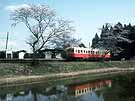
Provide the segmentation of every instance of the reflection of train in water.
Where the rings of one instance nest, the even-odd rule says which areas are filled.
[[[52,84],[52,86],[44,86],[47,84],[41,84],[35,85],[31,87],[31,85],[23,86],[10,87],[0,88],[0,101],[29,101],[38,101],[42,99],[42,101],[50,100],[52,101],[56,100],[57,101],[65,101],[65,96],[69,97],[74,100],[71,101],[76,101],[75,99],[80,96],[89,93],[92,95],[94,91],[98,91],[107,87],[111,87],[112,81],[110,80],[100,80],[98,81],[94,81],[83,84],[77,84],[77,81],[75,85],[73,81],[69,86],[68,84],[64,86],[65,85],[58,85]],[[46,100],[44,99],[45,97],[46,99]]]
[[[109,60],[111,57],[110,52],[106,50],[94,49],[86,48],[74,47],[70,47],[66,49],[66,54],[68,59],[84,59],[95,60],[99,60],[103,58],[107,60]]]
[[[80,96],[85,94],[88,93],[95,91],[97,91],[107,87],[111,87],[112,81],[110,80],[100,80],[102,81],[97,81],[90,83],[78,85],[76,85],[69,87],[69,91],[68,89],[69,93],[70,94],[76,96]]]

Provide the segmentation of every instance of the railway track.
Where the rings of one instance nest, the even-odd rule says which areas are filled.
[[[30,63],[34,61],[34,60],[32,59],[0,59],[0,63]],[[35,61],[42,62],[52,62],[50,61],[55,62],[64,62],[68,60],[62,59],[36,59]]]
[[[74,60],[60,59],[36,59],[35,61],[40,62],[93,62],[102,61],[100,60]],[[0,63],[30,63],[34,61],[34,60],[32,59],[0,59]],[[105,61],[107,61],[106,59]]]

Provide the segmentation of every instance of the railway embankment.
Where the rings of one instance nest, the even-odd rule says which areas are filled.
[[[98,69],[88,70],[75,72],[65,73],[59,73],[46,75],[42,75],[21,76],[8,77],[0,78],[0,86],[6,87],[10,86],[19,85],[24,85],[41,83],[45,82],[47,83],[53,81],[59,80],[72,79],[77,79],[83,76],[88,76],[88,74],[90,78],[89,79],[89,80],[93,80],[103,77],[108,76],[108,77],[120,74],[130,73],[135,72],[135,68],[105,68],[103,69]]]
[[[96,79],[96,77],[107,76],[119,74],[124,73],[128,73],[135,72],[135,61],[131,60],[133,61],[116,61],[98,62],[57,62],[48,61],[50,62],[40,62],[38,65],[34,66],[28,63],[0,63],[0,85],[4,85],[3,86],[7,85],[11,85],[18,84],[16,85],[27,84],[43,82],[47,82],[57,80],[62,80],[71,78],[72,79],[80,78],[80,77],[89,75],[91,77],[88,79]]]

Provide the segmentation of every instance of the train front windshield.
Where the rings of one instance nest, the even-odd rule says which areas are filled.
[[[71,48],[66,51],[69,53],[74,53],[74,49]]]

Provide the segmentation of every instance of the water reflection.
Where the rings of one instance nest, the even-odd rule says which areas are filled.
[[[101,80],[91,81],[86,82],[77,84],[76,83],[72,83],[67,85],[62,85],[62,84],[55,86],[45,86],[45,84],[36,85],[32,86],[18,87],[13,88],[13,87],[4,88],[0,88],[0,101],[135,101],[135,80],[134,76],[131,76],[127,75],[125,76],[119,76],[114,78]]]
[[[70,89],[68,90],[69,92],[70,93],[74,95],[75,96],[85,95],[85,94],[94,92],[100,90],[101,90],[107,87],[111,87],[112,81],[110,80],[99,80],[101,81],[97,81],[84,84],[72,86],[68,88]]]

